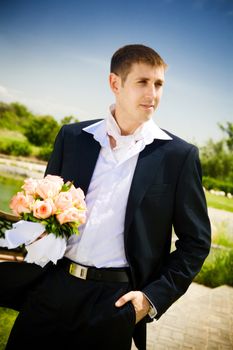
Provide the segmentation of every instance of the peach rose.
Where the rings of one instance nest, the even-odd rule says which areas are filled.
[[[39,219],[45,219],[49,217],[54,214],[55,210],[55,207],[52,200],[49,198],[42,201],[40,200],[36,200],[34,205],[33,208],[33,216]]]
[[[49,175],[46,175],[44,179],[46,179],[46,180],[54,182],[58,184],[62,187],[64,183],[63,179],[59,176],[53,175],[47,174]]]
[[[73,206],[72,197],[71,193],[69,192],[60,192],[56,198],[54,202],[58,212],[60,212],[72,207]]]
[[[14,196],[12,198],[9,207],[10,207],[15,215],[19,215],[22,213],[30,213],[31,209],[31,204],[32,206],[33,198],[30,196],[25,196],[23,192],[19,192]]]
[[[72,185],[69,191],[70,192],[72,196],[73,204],[77,207],[84,209],[86,209],[86,205],[84,201],[85,197],[84,192],[80,189],[82,188],[76,188]]]
[[[36,194],[37,194],[43,199],[50,198],[54,198],[60,191],[62,187],[62,183],[59,181],[50,181],[47,177],[43,179],[38,181],[38,184],[36,188]]]
[[[22,187],[26,193],[30,195],[34,195],[35,193],[36,188],[38,183],[38,181],[31,178],[27,179],[24,180],[24,185]]]
[[[61,225],[65,223],[72,222],[78,222],[81,224],[85,222],[85,213],[81,210],[76,209],[78,208],[69,208],[63,212],[57,215],[56,214],[57,219]]]

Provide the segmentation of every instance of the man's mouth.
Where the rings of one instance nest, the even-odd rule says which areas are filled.
[[[152,104],[141,104],[141,106],[145,109],[149,109],[147,110],[153,109],[154,111],[154,105]]]

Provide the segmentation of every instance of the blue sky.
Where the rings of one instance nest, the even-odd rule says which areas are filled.
[[[18,101],[25,104],[35,114],[49,114],[58,119],[68,115],[73,115],[81,120],[105,117],[110,104],[115,101],[108,85],[109,64],[113,51],[126,44],[139,43],[154,47],[169,65],[162,101],[153,118],[160,127],[164,128],[191,142],[201,145],[209,138],[216,140],[223,136],[217,124],[233,120],[233,0],[227,0],[128,0],[109,1],[79,0],[0,0],[0,101]]]

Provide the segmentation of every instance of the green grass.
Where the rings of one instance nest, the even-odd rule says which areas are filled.
[[[217,228],[217,230],[212,238],[212,246],[209,254],[203,265],[201,270],[194,280],[196,282],[212,288],[217,287],[223,285],[228,285],[233,287],[233,236],[229,231],[227,225],[223,221]]]
[[[23,183],[23,179],[19,177],[17,178],[7,177],[6,175],[4,176],[0,176],[0,187],[1,199],[1,203],[0,210],[6,211],[7,212],[11,212],[9,205],[10,200],[14,194],[15,195],[19,190],[20,192],[20,187],[21,187]]]
[[[216,245],[222,246],[228,248],[233,248],[233,237],[231,233],[228,231],[230,231],[229,227],[225,221],[221,221],[216,227],[216,233],[213,233],[212,236],[212,243]]]
[[[233,267],[233,249],[226,250],[220,249],[216,249],[212,248],[211,251],[198,275],[195,277],[194,281],[200,284],[213,288],[223,285],[233,286],[233,273],[232,275]]]
[[[207,205],[210,207],[218,209],[225,210],[231,212],[233,212],[233,198],[230,199],[226,197],[219,196],[212,194],[207,191],[206,190],[206,195]]]
[[[26,141],[27,139],[21,132],[17,131],[10,130],[6,129],[0,129],[0,139],[3,140],[9,140],[13,141],[17,140],[22,141]]]
[[[0,209],[6,211],[6,212],[10,212],[9,206],[9,202],[12,196],[18,191],[19,191],[23,183],[23,179],[21,178],[15,178],[9,177],[5,176],[0,176],[0,183],[1,203],[1,207]],[[14,322],[16,318],[18,313],[14,310],[9,309],[0,307],[0,350],[4,350],[6,345],[7,340]]]
[[[9,309],[0,307],[0,350],[4,350],[9,336],[10,332],[18,313],[14,310]]]
[[[20,131],[16,131],[5,129],[1,129],[0,127],[0,140],[4,142],[5,141],[27,141],[27,139]],[[30,157],[37,157],[38,153],[39,154],[41,147],[30,144],[31,151],[30,156],[27,157],[27,159]]]

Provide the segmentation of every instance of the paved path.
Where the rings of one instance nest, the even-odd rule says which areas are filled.
[[[192,283],[185,295],[170,307],[167,311],[159,320],[148,324],[148,333],[147,350],[192,350],[233,350],[233,288],[228,286],[223,286],[212,289],[195,283]],[[133,344],[132,350],[137,349]]]

